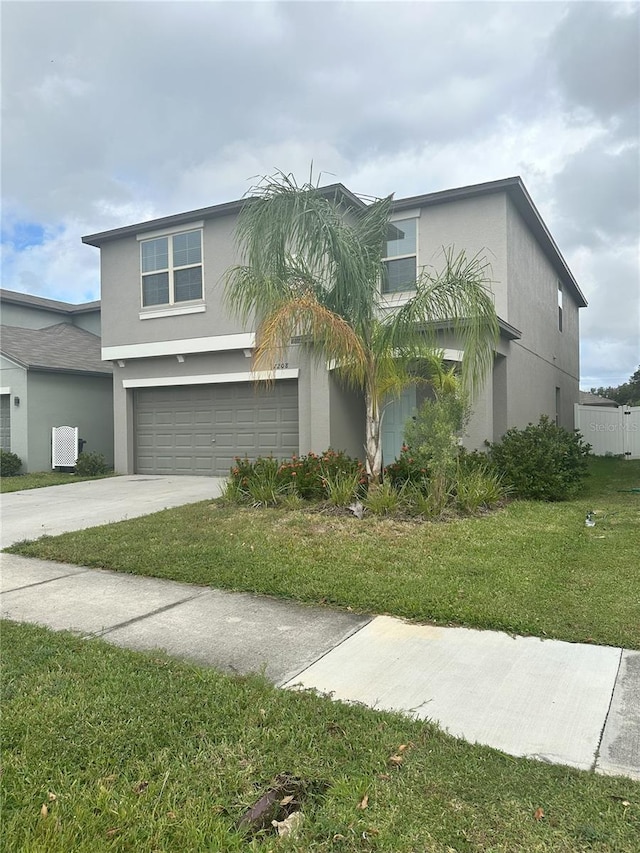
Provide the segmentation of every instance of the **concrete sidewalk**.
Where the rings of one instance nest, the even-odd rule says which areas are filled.
[[[277,686],[313,688],[338,698],[436,721],[453,735],[492,746],[508,753],[640,780],[640,652],[533,638],[514,637],[498,632],[413,625],[385,616],[369,617],[246,594],[228,593],[202,587],[30,559],[4,554],[2,558],[2,617],[101,637],[114,644],[135,649],[163,649],[170,654],[234,673],[262,672]]]

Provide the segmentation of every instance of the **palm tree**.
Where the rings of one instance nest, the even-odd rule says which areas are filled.
[[[385,402],[410,384],[440,372],[442,353],[438,346],[438,331],[445,327],[455,332],[463,350],[461,385],[471,395],[491,367],[499,328],[489,286],[487,261],[477,256],[471,259],[444,249],[442,270],[424,269],[418,274],[413,297],[391,311],[381,292],[385,246],[393,230],[390,220],[392,196],[362,204],[340,185],[322,189],[309,182],[299,186],[292,176],[279,172],[260,180],[239,215],[237,239],[244,263],[227,271],[226,292],[230,306],[242,320],[256,322],[256,350],[253,364],[257,371],[282,360],[293,336],[298,336],[317,361],[332,362],[341,380],[364,395],[366,410],[366,465],[370,483],[379,481],[382,466],[381,421]]]

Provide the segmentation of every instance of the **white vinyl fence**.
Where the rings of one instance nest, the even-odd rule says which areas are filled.
[[[623,406],[616,408],[589,406],[574,404],[574,418],[575,428],[582,434],[584,441],[590,444],[595,455],[617,455],[629,459],[640,458],[640,407]]]

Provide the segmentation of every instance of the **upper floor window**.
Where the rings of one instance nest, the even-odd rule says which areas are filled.
[[[562,284],[558,281],[558,328],[561,333],[563,330],[563,291]]]
[[[141,242],[142,306],[167,305],[193,300],[202,299],[202,230],[195,230],[168,236],[161,236]]]
[[[390,233],[386,245],[386,255],[382,262],[384,266],[382,288],[382,293],[393,293],[415,289],[417,273],[417,222],[415,218],[394,221],[390,223]]]

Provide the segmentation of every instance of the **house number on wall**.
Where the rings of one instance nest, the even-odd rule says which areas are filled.
[[[273,369],[275,370],[288,369],[288,362],[285,362],[281,363],[275,363]]]

